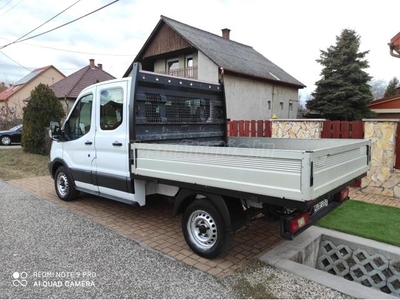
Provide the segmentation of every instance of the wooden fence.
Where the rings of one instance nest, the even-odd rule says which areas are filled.
[[[227,121],[227,128],[228,136],[237,137],[271,137],[272,132],[271,129],[271,121],[267,120],[240,120],[236,121]]]
[[[363,121],[323,121],[323,127],[321,135],[321,138],[353,138],[355,139],[360,138],[364,138],[364,128]]]

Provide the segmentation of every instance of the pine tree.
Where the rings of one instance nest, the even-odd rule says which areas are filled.
[[[21,143],[25,152],[39,154],[47,154],[48,150],[46,144],[46,127],[48,127],[51,121],[60,121],[65,115],[62,105],[48,85],[40,83],[31,93],[31,98],[26,107],[22,108],[24,112],[23,117],[23,127]]]
[[[317,60],[323,67],[320,80],[316,82],[317,89],[312,93],[313,99],[307,102],[307,109],[318,113],[325,118],[332,120],[360,120],[363,118],[373,117],[373,113],[367,108],[367,104],[374,100],[368,84],[371,78],[363,69],[368,68],[368,62],[364,58],[369,51],[359,52],[360,42],[360,38],[354,30],[345,29],[341,33],[341,35],[336,37],[336,45],[330,47],[325,51],[321,50],[320,59]]]
[[[399,79],[398,81],[397,77],[394,77],[389,83],[386,89],[384,94],[384,98],[392,96],[397,95],[397,91],[396,88],[399,83]]]

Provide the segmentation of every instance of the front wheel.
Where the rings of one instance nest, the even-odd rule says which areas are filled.
[[[185,239],[191,250],[200,256],[210,259],[216,257],[230,248],[233,238],[233,232],[228,230],[221,215],[211,202],[207,199],[196,199],[187,207],[183,215],[182,222],[182,228]]]
[[[66,167],[62,166],[57,169],[54,179],[56,193],[61,200],[65,201],[69,201],[73,200],[77,198],[80,192],[76,190],[73,184],[72,180],[70,176],[66,170]]]
[[[11,138],[7,136],[2,136],[4,137],[1,137],[0,141],[2,145],[7,146],[11,144]]]

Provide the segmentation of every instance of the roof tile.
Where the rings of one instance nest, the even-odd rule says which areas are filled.
[[[71,75],[52,85],[51,88],[55,94],[57,98],[77,98],[80,92],[86,87],[95,83],[113,79],[115,79],[115,77],[97,67],[92,68],[88,65],[72,74]]]

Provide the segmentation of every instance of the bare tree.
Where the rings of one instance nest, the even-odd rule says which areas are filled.
[[[384,80],[380,79],[372,79],[369,83],[371,92],[375,100],[383,98],[385,91],[388,85],[388,82]]]

